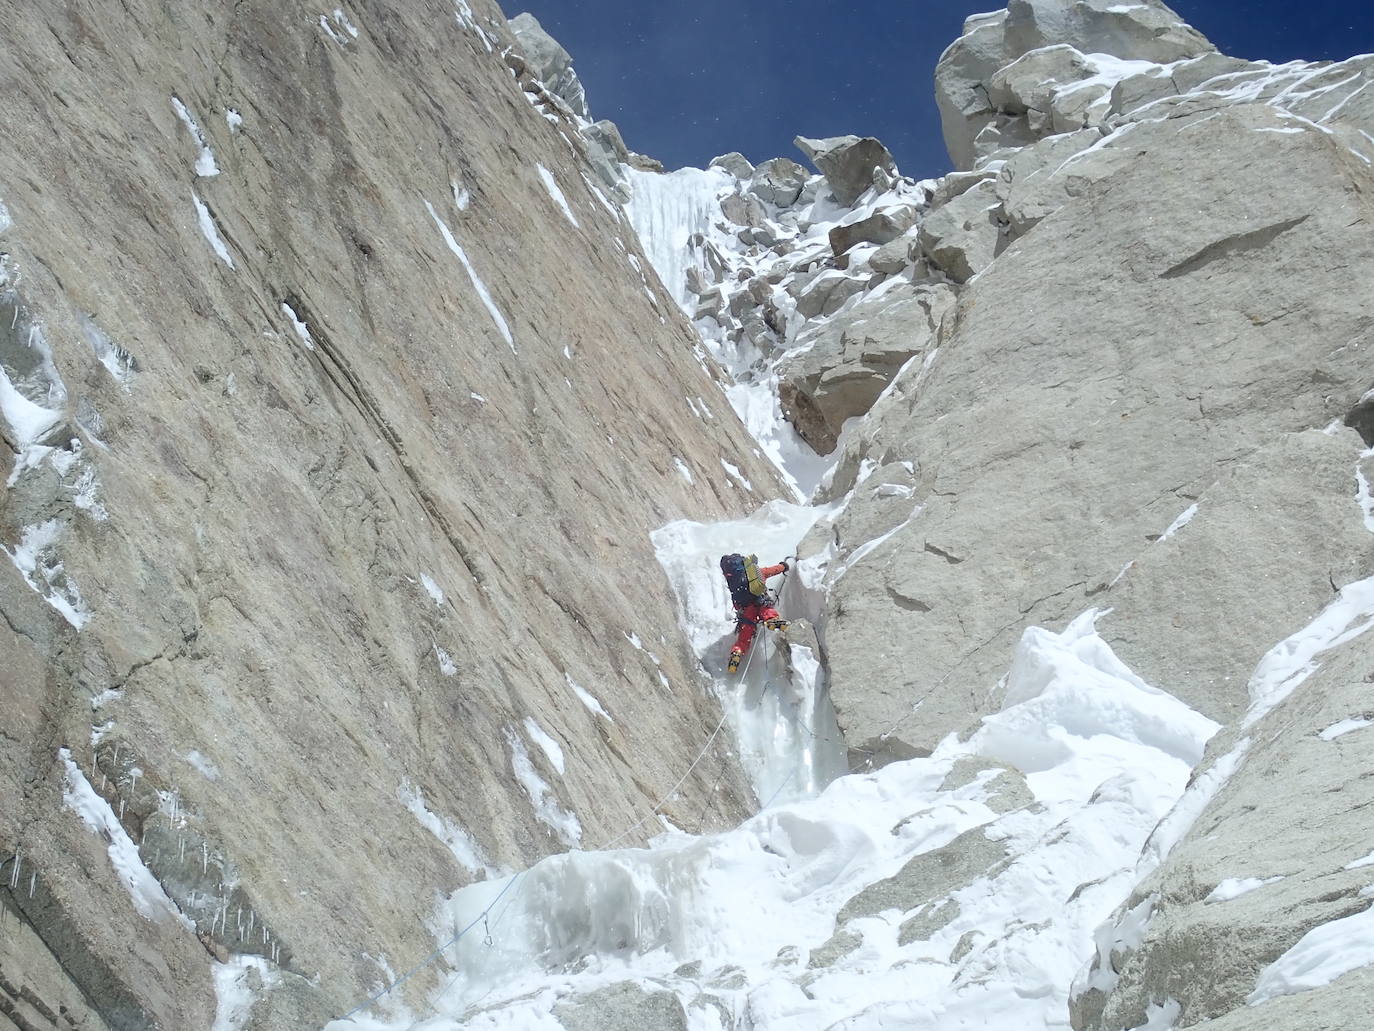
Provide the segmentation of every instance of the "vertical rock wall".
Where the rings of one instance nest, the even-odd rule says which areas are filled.
[[[44,948],[69,981],[44,1004],[73,991],[111,1027],[209,1027],[216,1009],[211,977],[243,954],[263,956],[279,981],[262,1026],[314,1027],[424,957],[451,929],[428,926],[438,893],[563,848],[593,847],[649,814],[703,746],[719,714],[703,692],[646,535],[672,517],[735,514],[763,498],[723,472],[724,457],[761,493],[776,489],[669,296],[643,273],[633,230],[590,184],[578,135],[536,82],[506,66],[506,22],[491,2],[352,3],[338,10],[253,2],[215,9],[136,2],[5,6],[0,172],[3,285],[0,537],[9,558],[0,562],[0,891],[8,939],[27,958]],[[722,743],[666,805],[666,816],[689,828],[746,812],[753,799]],[[1,950],[6,989],[37,966]],[[574,684],[610,713],[594,714]]]

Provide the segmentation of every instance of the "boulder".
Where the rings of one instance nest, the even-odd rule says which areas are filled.
[[[1211,43],[1159,0],[1137,0],[1125,4],[1109,0],[1009,0],[1005,25],[1006,50],[1014,57],[1057,44],[1069,44],[1084,53],[1103,54],[1118,58],[1166,64],[1196,56],[1216,49]]]
[[[795,137],[794,143],[826,179],[837,202],[844,206],[850,206],[873,185],[875,170],[891,175],[896,174],[896,165],[887,148],[875,138],[849,135],[822,139],[812,139],[800,136]]]
[[[580,133],[587,146],[588,159],[598,179],[619,203],[629,203],[632,192],[621,166],[629,162],[630,154],[615,123],[609,120],[602,120],[582,126]]]
[[[918,239],[922,251],[931,264],[959,283],[965,282],[990,264],[1003,243],[1002,206],[994,180],[985,180],[942,207],[929,212],[921,222]]]
[[[909,232],[882,245],[868,259],[869,267],[879,273],[896,274],[911,264],[912,251],[916,244],[915,236]]]
[[[987,86],[993,75],[1015,55],[1008,55],[1005,34],[1007,12],[1003,10],[990,14],[975,15],[965,21],[962,36],[944,51],[937,64],[935,74],[936,97],[946,148],[956,170],[967,170],[973,167],[976,156],[974,141],[978,134],[995,116],[996,110],[989,100]]]
[[[721,210],[730,222],[739,226],[755,227],[762,226],[767,221],[768,213],[762,201],[754,193],[731,193],[720,201]]]
[[[1025,114],[1032,111],[1044,116],[1048,114],[1053,94],[1065,85],[1092,77],[1095,73],[1095,67],[1074,47],[1062,44],[1031,51],[1000,69],[992,76],[988,89],[990,102],[1001,112],[1009,114]]]
[[[809,176],[803,166],[786,158],[773,158],[756,166],[748,188],[749,192],[778,207],[787,207],[796,202]]]
[[[999,173],[1001,165],[983,167],[973,171],[949,173],[939,179],[931,195],[930,205],[933,209],[940,207],[962,194],[983,180],[996,178]]]
[[[643,1031],[650,1028],[660,1031],[687,1031],[688,1024],[686,1011],[675,994],[665,989],[651,991],[630,980],[615,983],[585,994],[573,995],[555,1005],[553,1011],[565,1031]]]
[[[838,269],[829,269],[812,278],[802,291],[796,296],[796,311],[806,319],[835,313],[850,297],[863,291],[867,285],[867,277],[853,277]]]
[[[833,254],[838,257],[859,243],[885,244],[906,233],[916,222],[918,210],[914,205],[896,205],[879,209],[857,221],[839,224],[830,231],[829,238]]]
[[[1081,53],[1164,64],[1200,56],[1216,49],[1159,0],[1123,4],[1108,0],[1010,0],[1006,11],[970,18],[964,25],[964,35],[943,53],[936,67],[936,91],[946,145],[956,169],[967,170],[1007,145],[1005,141],[1021,134],[1004,122],[979,147],[976,141],[999,116],[998,100],[993,97],[994,80],[1007,66],[1029,54],[1031,65],[1064,61],[1063,56],[1045,59],[1030,52],[1068,47]],[[1065,131],[1092,106],[1101,103],[1103,98],[1064,97],[1059,106],[1057,130],[1051,109],[1025,105],[1026,94],[1042,89],[1032,80],[1022,80],[1016,90],[1018,114],[1024,122],[1028,110],[1038,131]],[[1087,78],[1070,70],[1076,80]],[[990,147],[1000,137],[1003,143]]]
[[[1015,642],[1028,624],[1059,627],[1089,608],[1125,603],[1134,579],[1159,565],[1159,620],[1122,604],[1101,627],[1134,672],[1218,720],[1236,715],[1248,702],[1245,685],[1264,650],[1306,621],[1338,585],[1370,564],[1368,536],[1351,494],[1360,439],[1303,432],[1341,420],[1369,388],[1367,365],[1346,342],[1361,338],[1374,316],[1374,298],[1348,286],[1374,275],[1374,235],[1359,199],[1374,190],[1370,167],[1321,132],[1292,132],[1282,112],[1257,104],[1220,110],[1205,123],[1207,147],[1180,147],[1177,123],[1140,123],[1124,135],[1131,155],[1088,191],[1068,199],[966,286],[943,323],[937,355],[927,368],[909,364],[846,441],[823,499],[846,496],[861,469],[919,457],[918,515],[848,567],[832,586],[825,647],[839,723],[851,745],[878,738],[922,750],[971,721],[968,693],[987,691],[1007,668]],[[839,545],[836,567],[870,538],[840,528],[818,530],[802,552]],[[1223,520],[1201,554],[1184,554],[1190,531],[1199,539],[1209,511],[1234,507],[1254,532]],[[891,501],[856,492],[844,517],[862,521],[870,507],[898,525],[912,513],[889,513]],[[1196,501],[1198,514],[1166,541],[1156,540]],[[1225,576],[1204,576],[1229,562],[1235,568]]]
[[[721,168],[738,179],[747,180],[753,176],[755,168],[740,152],[731,152],[712,159],[708,167],[713,168]]]
[[[508,25],[525,57],[529,70],[554,94],[564,101],[577,116],[583,119],[590,119],[584,89],[572,65],[572,57],[555,39],[544,30],[535,16],[525,11],[508,20]]]
[[[898,371],[914,355],[925,353],[931,346],[943,316],[953,303],[954,293],[948,286],[937,285],[882,292],[861,302],[817,335],[814,343],[779,368],[779,393],[784,413],[806,442],[820,454],[833,453],[844,421],[867,412]]]

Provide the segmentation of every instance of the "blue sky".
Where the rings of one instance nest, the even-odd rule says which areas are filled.
[[[794,136],[875,135],[891,149],[903,173],[923,178],[949,170],[932,91],[933,68],[944,48],[957,37],[966,15],[998,8],[995,0],[706,0],[502,0],[508,17],[527,9],[569,50],[586,89],[593,117],[615,120],[630,148],[662,160],[668,168],[704,164],[717,154],[739,149],[754,162],[781,155],[801,159],[790,143]],[[1253,60],[1337,59],[1374,51],[1374,4],[1357,0],[1179,0],[1169,5],[1228,54]]]

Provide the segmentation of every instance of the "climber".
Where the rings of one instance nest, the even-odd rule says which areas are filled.
[[[729,587],[738,630],[735,644],[731,651],[727,669],[731,673],[737,672],[743,656],[750,648],[757,625],[761,622],[769,630],[785,630],[788,624],[774,608],[775,600],[767,591],[766,580],[785,573],[791,568],[787,558],[776,565],[759,568],[756,555],[729,554],[721,557],[720,566]]]

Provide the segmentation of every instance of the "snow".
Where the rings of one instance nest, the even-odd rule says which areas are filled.
[[[549,195],[574,227],[580,226],[563,192],[558,185],[553,175],[544,165],[536,163],[536,169]]]
[[[76,813],[87,827],[107,843],[107,853],[118,878],[128,891],[135,907],[141,916],[150,921],[162,923],[172,919],[194,933],[195,926],[178,908],[143,862],[137,848],[115,815],[108,802],[97,793],[73,759],[69,750],[63,747],[58,753],[66,772],[63,801],[66,808]]]
[[[419,787],[407,780],[402,780],[396,795],[406,809],[412,813],[422,826],[447,847],[459,865],[472,874],[484,874],[488,876],[499,876],[499,872],[484,861],[478,847],[471,837],[462,828],[448,820],[435,814],[427,807],[423,793]]]
[[[236,268],[234,262],[220,234],[215,220],[209,208],[194,192],[192,196],[197,213],[198,223],[202,233],[210,244],[216,255],[232,269]]]
[[[524,722],[525,729],[530,738],[544,753],[551,764],[561,776],[565,772],[565,759],[562,749],[554,739],[548,735],[533,717],[527,717]]]
[[[516,779],[529,797],[536,819],[550,828],[564,845],[576,848],[581,842],[582,829],[578,818],[559,804],[550,787],[539,775],[522,740],[509,728],[506,732],[506,739],[511,755],[511,766]]]
[[[1203,899],[1204,903],[1212,903],[1228,901],[1270,884],[1283,880],[1282,875],[1263,879],[1255,878],[1229,878],[1223,880]]]
[[[231,132],[235,133],[242,127],[243,121],[242,114],[236,109],[230,108],[225,111],[226,122]]]
[[[0,233],[7,232],[13,225],[13,220],[8,208],[3,201],[0,201]]]
[[[507,322],[461,246],[457,242],[447,224],[442,220],[429,202],[425,200],[425,206],[451,252],[457,257],[467,273],[474,289],[487,310],[501,335],[513,353],[518,353],[512,334]]]
[[[689,1010],[705,991],[738,1020],[746,1011],[755,1029],[971,1026],[997,1028],[1062,1026],[1072,977],[1095,947],[1095,934],[1136,882],[1136,859],[1151,829],[1178,798],[1214,724],[1135,676],[1097,635],[1089,612],[1059,633],[1035,627],[1025,635],[1012,663],[1007,704],[966,743],[951,736],[928,758],[894,763],[870,774],[844,777],[766,809],[732,830],[706,836],[668,827],[646,847],[552,855],[516,878],[495,879],[458,890],[443,908],[442,925],[465,928],[491,910],[490,941],[464,935],[446,953],[454,974],[425,1027],[553,1028],[552,1006],[569,996],[630,978],[675,993]],[[858,892],[967,833],[997,843],[1007,860],[926,904],[948,903],[949,920],[899,945],[900,926],[923,908],[885,910],[849,924],[863,939],[855,951],[812,969],[807,961],[835,930],[836,913]],[[723,617],[702,610],[710,578],[688,573],[719,550],[725,530],[676,523],[655,535],[655,547],[684,608],[684,624],[699,651],[713,647]],[[956,759],[1028,757],[1027,784],[1037,804],[1000,815],[987,803],[992,770],[957,789],[941,787]],[[803,533],[813,511],[778,503],[736,528],[772,555],[778,539]],[[1174,1007],[1152,1009],[1148,1029],[1166,1028]],[[528,785],[533,769],[520,770],[518,739],[508,733],[518,778]],[[403,1021],[356,1021],[371,1029],[411,1026]],[[530,794],[538,807],[548,787],[536,779]],[[1148,921],[1149,907],[1137,910],[1137,931]],[[700,963],[700,974],[679,969],[686,962]]]
[[[1374,865],[1374,852],[1371,852],[1370,854],[1360,859],[1353,861],[1342,868],[1349,871],[1350,870],[1364,867]]]
[[[690,485],[694,483],[694,477],[689,467],[681,459],[675,456],[673,460],[676,468],[679,474],[686,483]]]
[[[420,582],[423,588],[433,601],[436,606],[443,607],[445,600],[445,596],[443,591],[432,577],[428,574],[424,572],[420,572],[419,576]]]
[[[604,718],[609,722],[614,723],[613,719],[596,698],[574,681],[572,677],[565,673],[565,678],[569,686],[584,706],[591,712]]]
[[[1360,717],[1346,719],[1331,725],[1320,732],[1319,737],[1326,741],[1332,741],[1346,734],[1374,725],[1374,719]]]
[[[1252,1006],[1280,996],[1295,994],[1324,986],[1346,973],[1374,963],[1374,906],[1359,913],[1325,923],[1314,928],[1260,973],[1255,988],[1245,1000]]]

